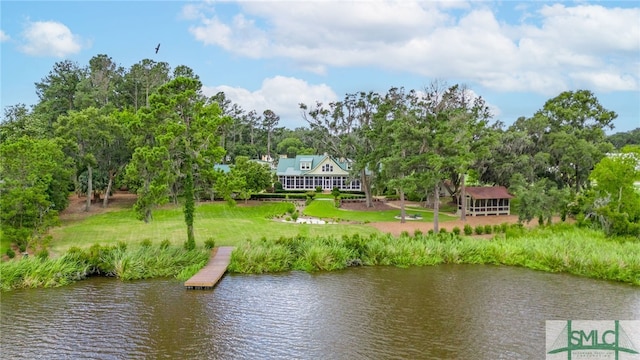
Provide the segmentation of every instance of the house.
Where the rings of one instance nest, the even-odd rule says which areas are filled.
[[[488,215],[510,215],[510,199],[514,198],[504,186],[496,186],[492,187],[466,187],[465,191],[466,195],[465,207],[467,215],[471,216]],[[461,207],[459,204],[459,211],[461,211]]]
[[[315,190],[317,186],[325,190],[331,190],[336,187],[343,191],[361,191],[361,185],[359,179],[350,178],[351,162],[346,160],[338,160],[326,155],[299,155],[294,158],[280,158],[278,164],[276,171],[276,175],[284,190]]]

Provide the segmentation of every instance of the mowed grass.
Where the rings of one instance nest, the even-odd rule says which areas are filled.
[[[356,225],[342,226],[338,224],[320,225],[286,223],[273,220],[274,217],[286,214],[292,203],[268,203],[245,206],[241,204],[230,206],[225,203],[205,203],[197,206],[194,225],[197,245],[202,245],[206,239],[213,238],[218,246],[234,246],[243,241],[262,239],[276,239],[280,237],[307,236],[337,236],[357,234],[366,235],[379,232],[375,229],[365,225]],[[169,240],[171,244],[180,245],[186,241],[186,228],[182,206],[173,206],[154,210],[152,222],[146,223],[136,219],[135,214],[131,209],[120,210],[92,216],[80,221],[63,222],[62,226],[52,229],[53,240],[50,245],[51,255],[60,255],[72,246],[89,247],[94,244],[115,245],[120,241],[130,244],[139,244],[142,240],[149,239],[152,243],[157,244],[164,240]]]
[[[400,215],[400,209],[373,211],[355,211],[336,208],[333,201],[321,200],[313,200],[304,210],[304,215],[326,219],[336,219],[348,221],[367,222],[384,222],[399,221],[394,217]],[[408,215],[418,214],[423,217],[421,221],[428,222],[433,221],[433,212],[423,209],[419,210],[407,208],[406,213]],[[440,213],[439,218],[440,222],[458,219],[455,217]]]

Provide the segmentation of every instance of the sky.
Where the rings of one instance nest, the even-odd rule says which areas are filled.
[[[2,1],[0,5],[0,107],[38,102],[34,84],[47,76],[57,62],[69,60],[86,67],[92,57],[104,53],[126,69],[144,59],[167,62],[173,68],[184,64],[193,69],[203,83],[203,92],[210,96],[220,91],[246,111],[271,109],[280,117],[279,127],[306,127],[298,103],[313,104],[342,100],[346,94],[372,91],[384,94],[392,87],[420,90],[435,82],[464,85],[489,104],[494,120],[509,125],[519,117],[530,117],[548,101],[562,92],[583,89],[592,91],[604,107],[618,114],[612,133],[640,128],[640,1],[393,1],[371,0],[347,1],[259,1]]]

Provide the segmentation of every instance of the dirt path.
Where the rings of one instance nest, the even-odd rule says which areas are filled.
[[[462,231],[465,225],[468,224],[473,227],[480,225],[492,225],[506,223],[513,224],[518,222],[518,215],[501,215],[499,216],[467,216],[465,221],[460,220],[446,221],[441,221],[438,227],[451,231],[454,227],[458,227]],[[398,236],[404,231],[413,234],[415,230],[419,230],[425,233],[433,229],[433,222],[409,220],[402,224],[399,220],[392,222],[372,222],[367,225],[374,227],[382,232]],[[363,202],[353,203],[344,203],[341,207],[345,209],[364,211],[375,211],[399,209],[400,207],[399,201],[390,201],[385,203],[379,202],[374,202],[374,208],[367,208]],[[419,206],[419,204],[412,202],[405,202],[405,206]],[[537,220],[535,220],[525,226],[532,227],[537,226]],[[415,213],[415,208],[411,208],[410,212]],[[455,214],[445,213],[446,215],[455,216]],[[558,222],[559,218],[553,219],[553,221]],[[429,212],[429,209],[424,210]]]
[[[85,211],[86,205],[86,197],[82,197],[75,195],[71,195],[69,198],[69,206],[59,213],[60,221],[76,220],[80,220],[90,216],[116,210],[127,208],[131,208],[136,201],[137,195],[126,192],[118,191],[113,194],[109,199],[109,203],[107,208],[103,208],[102,200],[99,202],[92,202],[89,212]]]

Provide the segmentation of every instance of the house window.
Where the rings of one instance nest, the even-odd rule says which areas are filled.
[[[300,169],[303,170],[310,170],[311,168],[311,163],[309,162],[301,162],[300,165]]]
[[[350,161],[349,163],[348,161],[345,165],[345,169],[347,170],[351,170],[352,168]]]
[[[322,172],[333,172],[333,166],[330,164],[324,164],[322,167]]]

